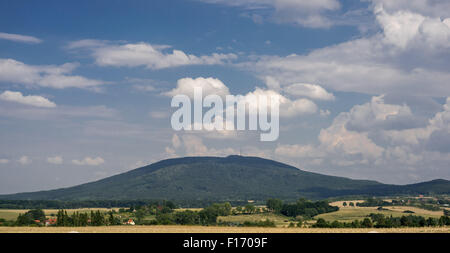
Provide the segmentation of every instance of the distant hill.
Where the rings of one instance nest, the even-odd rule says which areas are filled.
[[[313,199],[350,195],[369,195],[373,196],[405,194],[426,194],[430,193],[443,194],[450,194],[450,181],[440,179],[422,183],[406,185],[389,185],[367,180],[356,180],[307,172],[285,164],[271,160],[255,157],[230,156],[226,157],[188,157],[165,160],[124,173],[93,182],[72,187],[46,191],[5,195],[0,195],[0,199],[33,200],[107,200],[154,199],[189,200],[215,200],[219,201],[228,200],[263,200],[274,197],[289,200],[297,199],[301,197]]]

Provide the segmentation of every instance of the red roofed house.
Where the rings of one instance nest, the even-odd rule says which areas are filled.
[[[49,218],[51,219],[47,219],[45,222],[45,226],[55,225],[57,220],[56,218]]]
[[[135,222],[131,219],[130,219],[125,223],[128,225],[135,225]]]

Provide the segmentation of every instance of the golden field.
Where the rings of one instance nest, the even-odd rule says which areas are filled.
[[[279,227],[273,228],[251,227],[230,227],[208,226],[192,226],[168,225],[166,226],[113,226],[91,227],[0,227],[0,233],[77,233],[75,232],[84,233],[372,233],[376,232],[381,233],[450,233],[450,227],[435,227],[413,228],[374,229],[376,228],[362,229],[354,229],[350,228],[346,229],[338,228],[334,229],[328,228],[283,228]]]

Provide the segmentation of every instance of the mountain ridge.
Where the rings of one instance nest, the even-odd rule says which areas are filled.
[[[95,181],[75,186],[44,191],[0,195],[0,199],[31,200],[94,200],[115,199],[119,200],[128,199],[213,200],[262,200],[274,197],[287,200],[291,200],[303,197],[314,199],[352,195],[366,195],[379,196],[405,194],[450,194],[450,180],[439,179],[408,185],[392,185],[370,180],[359,180],[320,174],[301,170],[293,166],[272,160],[256,157],[250,157],[233,155],[225,157],[206,156],[202,157],[185,157],[162,160],[155,163]]]

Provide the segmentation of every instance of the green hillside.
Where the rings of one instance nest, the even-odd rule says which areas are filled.
[[[60,200],[85,200],[114,199],[118,200],[141,199],[201,200],[263,200],[273,197],[289,200],[293,200],[302,197],[314,199],[357,194],[380,195],[403,194],[450,193],[450,182],[445,180],[438,180],[418,184],[402,186],[382,184],[374,181],[358,180],[324,175],[303,171],[291,166],[274,161],[255,157],[230,156],[226,157],[188,157],[165,160],[121,174],[106,178],[98,181],[67,188],[37,192],[6,195],[0,196],[0,199]]]

